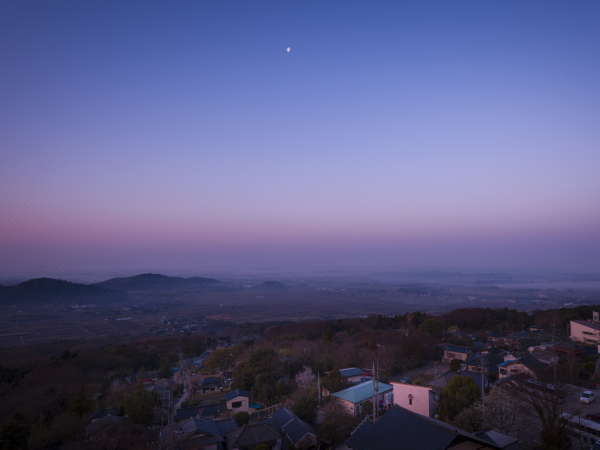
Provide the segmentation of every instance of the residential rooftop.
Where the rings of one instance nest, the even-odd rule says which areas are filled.
[[[471,351],[470,347],[456,345],[452,344],[444,344],[444,350],[453,352],[458,353],[470,353]]]
[[[364,370],[359,368],[353,367],[349,368],[344,368],[339,370],[340,375],[343,377],[350,377],[359,376],[368,373]]]
[[[356,428],[346,443],[352,450],[410,450],[419,449],[438,450],[447,449],[453,446],[457,448],[467,448],[490,449],[505,448],[490,440],[477,436],[435,419],[421,415],[395,405],[374,423],[367,420]],[[457,446],[470,442],[471,446],[462,447]]]
[[[588,320],[574,320],[570,321],[572,322],[592,328],[596,330],[600,330],[600,322],[596,321]]]
[[[392,391],[393,387],[389,384],[381,382],[376,382],[369,380],[331,394],[336,397],[356,404],[360,403],[373,397],[376,393],[381,394],[387,392]],[[376,383],[378,387],[376,392],[374,386]]]
[[[235,389],[235,390],[228,392],[224,395],[226,400],[230,400],[240,396],[243,397],[248,397],[249,399],[250,395],[249,392],[244,390],[239,389]]]

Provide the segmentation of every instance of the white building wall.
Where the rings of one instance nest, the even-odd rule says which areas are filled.
[[[435,402],[434,394],[431,387],[425,386],[421,386],[391,381],[393,388],[393,398],[394,404],[419,414],[430,417],[434,414],[436,405]]]
[[[244,396],[239,396],[227,401],[226,404],[227,409],[231,410],[235,412],[246,412],[250,411],[249,402],[249,398]],[[233,405],[239,403],[241,404],[238,407]]]

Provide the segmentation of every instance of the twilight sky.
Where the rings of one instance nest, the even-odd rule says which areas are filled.
[[[362,267],[600,270],[600,1],[588,0],[325,1],[321,0],[225,1],[18,0],[0,2],[0,274],[122,270],[201,271],[211,269]]]

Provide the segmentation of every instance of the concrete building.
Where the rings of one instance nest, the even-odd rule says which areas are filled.
[[[593,320],[574,320],[570,321],[570,338],[574,341],[592,345],[600,345],[600,320],[598,312],[593,312]]]

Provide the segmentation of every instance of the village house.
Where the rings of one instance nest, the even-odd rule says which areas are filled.
[[[332,395],[340,405],[344,407],[348,413],[354,416],[359,416],[363,414],[372,407],[373,398],[375,397],[377,408],[382,411],[390,407],[393,403],[393,386],[386,383],[371,380],[360,383],[340,391],[333,393]]]
[[[354,367],[348,368],[340,369],[339,372],[342,378],[344,378],[347,383],[352,384],[360,383],[371,379],[371,375],[369,371]]]
[[[437,396],[432,387],[417,385],[400,381],[390,381],[393,388],[393,400],[394,404],[421,415],[432,417],[436,411],[437,405]]]
[[[209,376],[204,378],[201,382],[199,386],[199,390],[204,394],[206,393],[218,391],[222,391],[224,387],[224,383],[222,378],[220,377]]]
[[[527,346],[534,345],[536,340],[532,336],[527,330],[521,330],[509,334],[502,339],[503,344],[508,346],[515,350],[526,348]]]
[[[484,373],[488,376],[495,377],[497,373],[497,365],[504,361],[504,354],[501,350],[495,349],[490,349],[490,350],[470,355],[466,363],[466,369],[471,372],[481,372],[483,366]]]
[[[239,412],[251,412],[250,400],[250,396],[249,392],[240,389],[236,389],[225,394],[226,405],[227,409],[233,411],[234,413]]]
[[[280,408],[272,416],[271,422],[280,432],[285,439],[291,444],[293,448],[316,448],[318,442],[316,433],[313,428],[294,414],[288,408]]]
[[[549,367],[528,354],[518,359],[505,361],[498,365],[498,376],[500,380],[507,377],[521,375],[536,379],[541,378],[544,376]]]
[[[234,450],[252,450],[258,448],[272,449],[275,448],[282,448],[282,438],[281,434],[274,425],[267,421],[262,422],[243,425],[236,433],[237,435],[233,440],[230,448]]]
[[[469,357],[471,353],[471,349],[467,347],[450,344],[446,344],[442,347],[443,349],[443,355],[442,360],[447,363],[449,363],[454,360],[458,360],[462,362],[466,362]]]
[[[177,448],[200,450],[226,450],[231,444],[235,431],[239,428],[233,419],[215,420],[192,417],[178,424],[171,425],[165,428],[161,433],[162,439],[167,442],[177,442]]]
[[[557,364],[559,361],[559,357],[556,352],[553,351],[551,347],[543,346],[538,346],[528,348],[530,354],[536,359],[542,363],[551,366]]]

